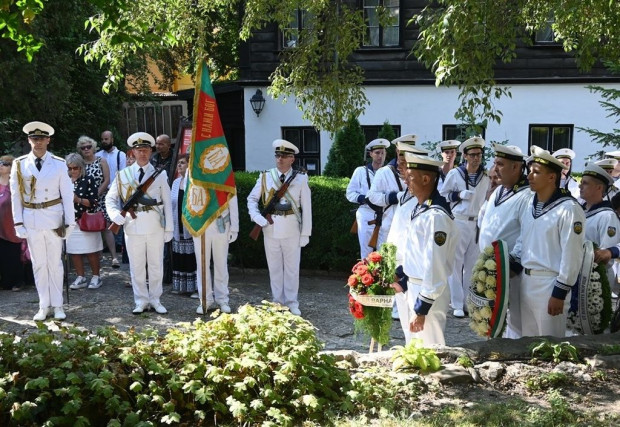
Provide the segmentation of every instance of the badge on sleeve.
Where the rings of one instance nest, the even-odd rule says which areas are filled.
[[[573,228],[574,232],[578,235],[582,233],[583,227],[582,223],[578,221],[574,223]]]
[[[447,235],[445,232],[438,231],[434,233],[434,241],[438,246],[442,246],[446,241]]]
[[[607,233],[609,237],[614,237],[616,234],[616,227],[611,227],[611,226],[607,228]]]

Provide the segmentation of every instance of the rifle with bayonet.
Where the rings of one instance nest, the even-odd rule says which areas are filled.
[[[146,192],[161,172],[165,170],[165,167],[155,168],[155,172],[139,185],[131,196],[123,206],[121,210],[121,215],[125,216],[128,212],[134,220],[136,218],[135,209],[138,204],[148,205],[152,204],[145,197]],[[108,229],[109,230],[116,234],[120,231],[120,225],[112,222]]]
[[[274,224],[271,215],[275,209],[275,206],[281,198],[283,198],[290,184],[295,177],[299,171],[294,169],[291,175],[281,186],[260,213],[270,224]],[[262,228],[259,224],[255,224],[255,225],[249,234],[249,237],[256,241],[258,238],[262,229]]]

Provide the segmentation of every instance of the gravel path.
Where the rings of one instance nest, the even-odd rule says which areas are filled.
[[[151,312],[137,316],[132,314],[133,296],[131,288],[125,285],[130,282],[128,264],[123,264],[120,269],[112,269],[107,253],[102,262],[103,286],[96,290],[83,289],[70,291],[69,303],[65,300],[66,321],[94,330],[101,326],[115,326],[119,329],[153,327],[163,332],[181,322],[191,322],[201,316],[194,314],[199,301],[185,296],[171,294],[171,285],[165,285],[161,301],[168,310],[168,315],[161,315]],[[362,337],[354,336],[353,319],[349,313],[345,287],[347,274],[329,275],[308,271],[302,273],[299,298],[301,314],[317,328],[317,335],[325,344],[325,348],[331,350],[347,349],[368,352],[368,342]],[[0,291],[0,330],[7,332],[22,332],[36,327],[32,317],[38,309],[38,299],[35,287],[25,287],[20,292]],[[256,304],[271,297],[267,270],[234,269],[230,271],[230,305],[233,311],[245,303]],[[448,314],[446,333],[446,345],[455,346],[481,340],[469,328],[467,319],[457,319]],[[399,321],[394,321],[392,331],[392,339],[388,346],[405,344]],[[70,284],[74,279],[74,275],[70,275]]]

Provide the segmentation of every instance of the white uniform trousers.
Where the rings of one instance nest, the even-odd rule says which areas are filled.
[[[478,245],[475,241],[476,235],[476,221],[471,221],[455,219],[455,225],[459,232],[459,241],[456,248],[454,264],[454,271],[449,280],[449,285],[451,298],[451,305],[454,310],[463,310],[465,306],[466,296],[469,291],[472,269],[479,255],[479,250]]]
[[[62,239],[58,236],[54,230],[42,229],[28,229],[27,240],[28,246],[30,251],[34,278],[39,298],[39,308],[46,309],[49,307],[63,307],[63,275],[64,273],[62,261]]]
[[[365,259],[372,250],[368,245],[375,227],[375,225],[369,225],[368,222],[374,220],[375,216],[374,211],[367,209],[358,209],[356,212],[356,218],[358,230],[357,232],[360,249],[360,259]]]
[[[264,246],[268,265],[273,302],[287,306],[292,309],[298,309],[299,270],[301,249],[299,245],[300,241],[299,235],[291,237],[281,238],[275,238],[268,236],[269,230],[264,233]],[[264,231],[271,227],[265,227]]]
[[[202,274],[204,266],[206,297],[206,301],[209,306],[215,301],[219,305],[228,304],[229,300],[229,275],[227,262],[228,258],[229,243],[228,240],[230,225],[227,225],[224,232],[220,233],[215,222],[214,222],[207,227],[204,234],[205,246],[205,260],[203,266],[202,259],[202,236],[193,238],[197,267],[197,284],[200,301],[202,301]],[[213,282],[212,283],[210,264],[211,259],[213,260],[214,270]]]
[[[562,315],[550,316],[547,311],[549,298],[550,298],[557,278],[548,276],[533,276],[527,275],[523,272],[521,276],[522,279],[520,296],[521,298],[521,310],[522,336],[544,336],[548,335],[558,337],[564,337],[566,332],[566,325],[568,309],[570,305],[570,292],[564,302],[564,309]]]
[[[424,329],[416,333],[411,333],[411,338],[420,338],[425,346],[432,344],[436,344],[445,345],[445,337],[444,333],[446,324],[446,314],[448,310],[450,295],[447,285],[443,291],[433,303],[428,313],[425,317]],[[409,284],[407,293],[409,304],[411,308],[410,315],[411,320],[415,314],[413,310],[416,300],[421,289],[421,285]]]
[[[507,325],[503,335],[504,338],[514,339],[518,339],[522,337],[521,316],[520,300],[521,284],[521,276],[518,275],[510,279],[509,288],[509,292],[507,320]]]
[[[412,335],[409,324],[410,320],[409,315],[409,306],[407,298],[407,292],[400,292],[395,294],[395,304],[397,308],[399,314],[399,318],[404,335],[406,345],[410,342]]]
[[[132,286],[134,295],[134,299],[136,306],[144,306],[149,303],[154,304],[160,303],[160,299],[162,292],[163,268],[164,234],[163,228],[155,228],[152,233],[146,234],[125,234],[125,242],[129,259]],[[147,268],[148,264],[148,287],[146,283],[147,278],[146,274]]]

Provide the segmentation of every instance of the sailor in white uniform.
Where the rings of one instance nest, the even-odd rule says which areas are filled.
[[[204,264],[202,254],[202,234],[193,238],[197,267],[197,285],[199,297],[199,301],[202,301],[202,287],[203,267],[205,270],[206,288],[207,294],[205,299],[207,306],[207,310],[216,303],[222,313],[230,313],[231,309],[229,305],[229,282],[228,261],[229,245],[237,240],[239,229],[238,198],[236,194],[228,201],[228,207],[204,230],[205,248]],[[204,314],[202,303],[196,310],[196,314]],[[213,260],[214,272],[212,282],[210,268],[211,260]]]
[[[585,215],[583,210],[567,190],[560,188],[561,171],[567,167],[547,151],[532,145],[532,155],[528,160],[530,171],[528,178],[531,190],[535,192],[532,202],[521,218],[521,233],[511,255],[511,270],[518,273],[522,269],[522,280],[520,297],[522,330],[522,336],[548,336],[565,337],[566,321],[570,300],[567,296],[578,278],[583,258],[583,247],[585,240]]]
[[[398,200],[388,235],[387,242],[395,245],[397,249],[396,254],[397,264],[402,265],[405,255],[406,239],[412,211],[417,204],[417,200],[408,189],[398,193]],[[409,329],[409,310],[407,300],[406,292],[397,292],[395,301],[399,317],[404,334],[406,343],[410,341],[411,337],[411,333]],[[405,181],[407,181],[407,165],[405,157],[405,153],[409,152],[421,156],[428,156],[428,150],[402,142],[397,142],[396,145],[398,152],[398,161],[397,165],[401,175],[405,176]]]
[[[136,158],[136,162],[118,172],[106,196],[106,210],[111,220],[118,225],[124,225],[125,238],[130,264],[131,279],[135,303],[134,314],[140,314],[152,307],[158,314],[166,314],[167,310],[161,303],[160,299],[162,292],[164,243],[170,241],[173,236],[173,220],[170,188],[168,184],[168,178],[165,170],[158,175],[148,189],[143,199],[135,209],[136,219],[129,214],[121,215],[123,205],[131,196],[140,184],[147,180],[156,171],[149,161],[156,140],[149,134],[144,132],[137,132],[128,137],[127,144],[132,148]],[[147,265],[148,267],[148,285],[147,282]]]
[[[356,213],[357,231],[360,248],[360,255],[361,259],[365,259],[372,250],[368,243],[371,238],[375,225],[367,223],[374,220],[377,211],[383,212],[383,207],[374,205],[368,201],[367,196],[376,172],[383,166],[386,155],[386,150],[390,143],[388,140],[380,138],[372,141],[365,146],[372,161],[364,166],[357,167],[354,171],[346,190],[346,198],[351,202],[359,205]]]
[[[525,156],[518,147],[493,144],[495,159],[495,172],[499,178],[499,185],[491,195],[486,205],[486,211],[481,223],[478,242],[480,251],[491,245],[493,241],[502,240],[506,242],[509,252],[513,250],[521,229],[521,216],[530,207],[532,195],[525,171]],[[521,276],[515,276],[510,279],[509,296],[509,309],[506,329],[504,337],[516,339],[521,337],[520,303],[519,305]]]
[[[482,164],[482,159],[486,142],[481,137],[473,137],[462,143],[459,148],[467,162],[448,172],[440,193],[449,202],[458,228],[460,232],[460,240],[455,254],[454,271],[450,279],[451,306],[455,317],[464,317],[465,296],[469,289],[471,272],[479,254],[478,246],[476,241],[477,221],[482,205],[485,203],[490,181]]]
[[[381,227],[377,244],[377,249],[386,241],[398,199],[397,194],[407,188],[403,178],[400,173],[397,166],[398,156],[398,149],[396,149],[396,158],[391,160],[388,164],[377,171],[375,178],[368,194],[369,201],[373,204],[382,207],[384,210]],[[414,146],[417,140],[417,136],[412,134],[407,134],[393,140],[391,143],[396,145],[400,142]]]
[[[552,155],[561,161],[568,169],[562,171],[562,177],[560,187],[568,190],[575,199],[579,199],[579,185],[571,173],[572,171],[572,162],[576,156],[575,152],[568,148],[562,148],[552,153]]]
[[[405,252],[402,265],[397,268],[398,282],[392,285],[397,291],[403,289],[407,294],[410,311],[410,330],[415,338],[421,338],[425,346],[433,344],[445,345],[444,333],[449,299],[448,279],[453,270],[453,263],[459,232],[451,214],[449,205],[436,189],[440,168],[444,162],[405,152],[408,177],[407,183],[411,193],[415,198],[416,204],[411,214],[411,220],[407,231]]]
[[[247,199],[248,209],[251,220],[262,227],[266,257],[269,271],[273,301],[288,307],[293,315],[301,315],[298,299],[299,281],[299,272],[301,249],[309,243],[312,226],[311,195],[307,175],[293,170],[292,166],[299,151],[297,147],[289,141],[278,139],[271,144],[275,150],[276,167],[261,173]],[[296,174],[290,184],[283,198],[278,201],[274,211],[271,215],[271,222],[260,213],[258,202],[262,200],[263,206],[267,205],[276,192],[294,173]]]
[[[440,176],[438,186],[438,190],[440,193],[442,188],[447,175],[454,167],[455,161],[456,160],[458,147],[460,146],[461,142],[457,140],[446,140],[440,142],[436,147],[437,152],[441,157],[445,165],[440,169]]]
[[[62,240],[70,234],[75,225],[75,218],[73,202],[73,185],[68,175],[67,167],[64,159],[53,155],[46,149],[55,130],[46,123],[34,121],[26,124],[23,128],[32,149],[30,153],[14,160],[10,177],[12,212],[16,235],[27,240],[33,266],[34,279],[39,298],[39,309],[32,320],[42,321],[52,313],[55,319],[62,320],[66,318],[63,308],[63,285]]]
[[[615,274],[612,267],[615,259],[620,258],[620,221],[609,200],[604,198],[608,190],[613,184],[613,178],[603,169],[594,163],[590,163],[585,168],[580,185],[580,196],[584,201],[583,206],[586,218],[585,239],[592,242],[598,246],[595,256],[595,261],[607,263],[607,273],[610,283],[614,280]]]

